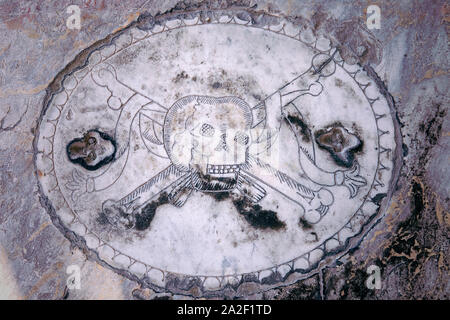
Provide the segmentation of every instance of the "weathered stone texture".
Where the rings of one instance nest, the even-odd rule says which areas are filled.
[[[325,268],[311,278],[291,286],[252,295],[247,298],[291,299],[449,299],[449,285],[449,168],[448,61],[449,4],[445,1],[378,1],[382,17],[380,30],[368,30],[365,25],[367,1],[318,1],[235,1],[233,5],[251,6],[307,24],[318,34],[324,34],[331,38],[347,62],[357,63],[376,72],[393,96],[403,138],[403,167],[391,200],[384,214],[368,234],[347,254],[339,258],[333,266]],[[185,1],[177,5],[177,1],[108,1],[104,0],[54,1],[14,1],[2,0],[0,7],[0,298],[35,299],[129,299],[184,298],[138,288],[138,285],[89,259],[57,230],[40,202],[33,158],[33,141],[36,127],[48,87],[55,76],[73,60],[79,52],[129,24],[145,12],[155,15],[172,9],[179,10],[225,6],[227,1]],[[66,267],[72,264],[80,265],[83,277],[81,290],[66,290]],[[81,30],[68,30],[65,23],[68,16],[65,9],[71,4],[78,4],[82,13]],[[381,290],[369,290],[365,285],[367,267],[374,264],[381,268],[382,286]]]

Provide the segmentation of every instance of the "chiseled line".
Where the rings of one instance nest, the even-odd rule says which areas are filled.
[[[170,174],[175,174],[176,176],[176,171],[173,165],[171,165],[165,169],[149,180],[137,188],[132,192],[131,193],[120,200],[119,199],[119,204],[122,205],[126,204],[132,201],[138,197],[141,194],[145,192],[152,186],[163,179],[167,178]]]
[[[282,172],[281,172],[267,164],[263,163],[257,159],[252,158],[252,160],[257,163],[255,164],[257,165],[264,169],[268,171],[279,179],[281,183],[285,183],[286,184],[291,188],[296,189],[296,190],[304,193],[305,194],[301,196],[307,197],[305,198],[310,198],[311,194],[314,198],[314,191],[291,178],[286,174]]]
[[[303,207],[303,205],[297,201],[287,195],[281,191],[274,187],[257,177],[250,173],[245,170],[242,171],[245,173],[245,174],[266,185],[272,189],[278,192],[284,196],[288,199],[292,201],[302,207]]]

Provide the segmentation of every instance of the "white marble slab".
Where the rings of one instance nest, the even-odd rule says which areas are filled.
[[[314,269],[325,257],[346,250],[346,240],[356,235],[378,210],[377,199],[387,192],[393,166],[394,132],[390,109],[374,83],[359,67],[344,64],[336,50],[323,41],[304,42],[300,28],[283,21],[277,28],[257,27],[224,16],[221,23],[171,21],[168,25],[145,31],[132,28],[123,33],[111,44],[92,53],[88,65],[65,78],[63,91],[54,95],[47,108],[39,129],[37,164],[41,184],[63,226],[85,240],[87,248],[99,254],[99,258],[115,268],[128,271],[151,285],[169,288],[168,281],[175,278],[199,279],[205,291],[221,290],[227,283],[237,286],[250,276],[262,286],[293,282]]]

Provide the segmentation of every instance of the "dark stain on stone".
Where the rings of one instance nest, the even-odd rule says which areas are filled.
[[[129,223],[122,225],[127,229],[131,229],[134,225],[133,221],[132,216],[124,211],[121,206],[118,206],[114,205],[110,207],[105,207],[99,214],[97,218],[97,222],[101,225],[105,225],[110,224],[114,226],[117,222],[113,220],[117,217],[117,213],[122,218],[126,219]],[[108,217],[112,217],[112,220],[109,218]]]
[[[411,215],[409,219],[399,224],[398,228],[400,230],[404,229],[408,229],[413,231],[417,231],[418,227],[418,221],[420,216],[421,216],[424,209],[424,191],[420,183],[413,181],[411,188],[411,201],[410,205],[411,209]],[[393,247],[396,247],[395,240]],[[399,252],[401,251],[396,251]]]
[[[313,228],[313,226],[305,219],[304,218],[300,218],[299,221],[299,226],[304,230],[309,230]]]
[[[98,216],[96,221],[98,221],[96,222],[102,225],[106,225],[108,222],[107,216],[106,215],[104,211],[101,211]]]
[[[312,232],[310,233],[314,238],[315,239],[311,242],[317,242],[319,240],[318,237],[317,233],[316,232]]]
[[[256,274],[248,273],[249,274],[244,274],[242,277],[242,282],[255,282],[255,283],[259,282],[258,276]]]
[[[419,146],[415,147],[416,151],[419,148],[421,152],[417,159],[417,165],[415,168],[415,175],[423,175],[423,168],[426,168],[428,162],[431,156],[431,151],[438,142],[442,134],[442,128],[443,122],[447,114],[447,110],[445,108],[441,110],[441,103],[433,103],[432,107],[436,111],[432,114],[428,115],[420,125],[415,138],[417,141],[421,141],[425,140],[424,143]],[[422,135],[426,135],[423,139]]]
[[[253,99],[254,97],[257,101],[261,101],[262,99],[261,95],[257,94],[253,94]]]
[[[408,151],[408,146],[404,143],[402,143],[402,153],[403,157],[405,157],[408,155],[409,149]]]
[[[380,206],[381,203],[383,199],[384,198],[388,195],[385,193],[379,193],[377,194],[370,200],[374,203],[379,206]]]
[[[311,138],[310,130],[309,129],[307,125],[303,120],[296,116],[291,115],[287,115],[287,119],[286,117],[285,120],[288,124],[292,124],[293,130],[294,130],[301,135],[303,141],[306,142],[310,142]]]
[[[175,78],[174,78],[171,80],[175,83],[177,83],[185,79],[189,78],[189,76],[185,71],[181,71],[183,72],[178,73]]]
[[[107,134],[96,129],[93,129],[86,132],[83,137],[74,139],[67,144],[66,149],[66,153],[69,161],[75,164],[77,164],[90,171],[94,171],[114,160],[117,148],[115,140]],[[111,144],[111,153],[106,155],[101,153],[102,150],[105,144]],[[95,164],[96,157],[102,157],[102,159]]]
[[[216,201],[220,202],[229,198],[230,197],[230,193],[228,192],[213,192],[215,193],[211,193],[211,194]]]
[[[139,51],[140,50],[124,50],[119,54],[114,56],[114,60],[117,64],[122,65],[128,66],[133,63],[133,61],[137,58]],[[140,47],[143,47],[143,45],[140,45]]]
[[[318,7],[315,12],[312,16],[312,22],[315,30],[319,29],[323,22],[328,20],[329,18],[327,14],[323,12],[319,5],[319,9]]]
[[[233,199],[233,203],[238,212],[246,219],[249,224],[256,228],[265,229],[272,229],[277,230],[281,229],[285,227],[285,223],[279,220],[275,211],[269,210],[264,210],[259,204],[254,204],[244,197],[239,197],[241,198]]]
[[[241,96],[242,94],[247,93],[253,95],[260,93],[260,88],[257,83],[254,77],[250,75],[245,76],[236,74],[227,74],[224,70],[218,72],[208,76],[206,80],[209,86],[214,89],[219,89],[229,95]]]
[[[446,109],[441,109],[440,103],[435,105],[436,110],[435,114],[432,119],[428,119],[423,122],[419,125],[419,130],[424,133],[431,144],[436,144],[438,140],[441,135],[442,123],[442,119],[446,117],[447,112]]]
[[[140,213],[136,214],[135,219],[135,229],[141,231],[147,229],[150,225],[150,224],[154,217],[156,211],[159,206],[169,203],[169,201],[168,196],[166,192],[162,192],[164,193],[161,193],[158,199],[151,202],[146,205],[142,208]]]
[[[285,227],[285,223],[279,220],[277,216],[277,212],[270,210],[266,210],[260,205],[253,203],[245,197],[241,195],[234,194],[230,192],[210,192],[209,195],[213,197],[216,201],[220,202],[225,200],[230,199],[238,212],[244,217],[249,224],[256,228],[263,229],[270,229],[277,230],[281,229]]]
[[[337,78],[335,80],[335,85],[340,88],[343,86],[343,81],[341,79]]]
[[[69,290],[67,286],[66,286],[63,293],[62,298],[61,296],[60,300],[67,300],[69,297]]]
[[[331,129],[325,130],[318,130],[315,135],[316,142],[317,142],[319,147],[328,151],[337,165],[349,168],[353,165],[355,154],[363,150],[363,141],[353,134],[348,132],[342,125],[334,125]]]

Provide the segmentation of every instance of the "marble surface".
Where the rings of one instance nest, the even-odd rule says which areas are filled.
[[[188,19],[170,19],[147,30],[132,26],[99,50],[92,50],[86,65],[64,76],[62,90],[51,97],[39,125],[36,162],[43,191],[64,228],[73,232],[108,265],[127,271],[156,287],[164,287],[173,278],[199,280],[206,292],[242,285],[244,276],[256,276],[264,290],[284,282],[291,283],[314,270],[325,257],[347,249],[346,240],[359,233],[378,212],[379,206],[372,199],[388,192],[394,166],[395,132],[392,115],[386,99],[361,67],[346,64],[328,39],[312,37],[312,32],[284,20],[262,27],[228,14],[204,24],[197,15]]]
[[[188,299],[197,298],[290,299],[448,299],[448,233],[450,226],[448,203],[448,58],[448,4],[444,2],[380,1],[381,29],[367,30],[367,3],[359,1],[158,1],[38,1],[0,1],[0,261],[0,299]],[[193,167],[185,151],[202,145],[207,151],[241,149],[231,163],[195,157]],[[157,187],[135,202],[137,207],[124,207],[134,190],[171,164],[178,166],[159,178]],[[188,135],[180,132],[186,116],[174,110],[190,110],[193,100],[203,107],[192,118],[201,130]],[[80,7],[81,29],[67,28],[68,6],[76,4]],[[368,270],[374,266],[381,268],[381,289],[367,288]],[[301,76],[291,84],[306,93],[291,103],[282,86]],[[68,270],[80,269],[81,289],[70,287]],[[258,153],[259,163],[246,156],[259,145],[266,146],[266,153]],[[245,130],[224,130],[221,123],[233,128],[237,117]],[[162,189],[166,184],[176,188],[152,198],[151,192]],[[180,19],[195,23],[196,14],[201,18],[198,26],[178,25]],[[217,24],[218,17],[237,17],[231,24]],[[330,177],[330,172],[337,179],[325,186],[317,177]],[[192,33],[186,29],[224,28],[217,31]],[[306,189],[299,190],[299,185],[308,185],[314,200],[309,204]],[[169,109],[173,111],[171,125],[163,123]],[[174,250],[182,251],[183,260],[172,260]],[[135,250],[143,243],[157,253]],[[321,201],[329,204],[327,209],[314,210]],[[300,184],[281,183],[289,177]],[[210,188],[228,189],[223,192],[210,192]],[[252,111],[250,130],[248,118],[248,106]],[[145,62],[145,51],[154,59]],[[182,143],[171,147],[171,138]],[[344,173],[353,174],[353,185]],[[156,108],[142,105],[151,100]],[[200,173],[211,170],[209,179]],[[217,142],[213,150],[207,139]],[[191,179],[178,180],[188,173]],[[306,71],[314,65],[314,75]],[[265,119],[253,129],[256,120]],[[363,211],[353,209],[361,203]],[[220,179],[210,179],[216,172]]]

